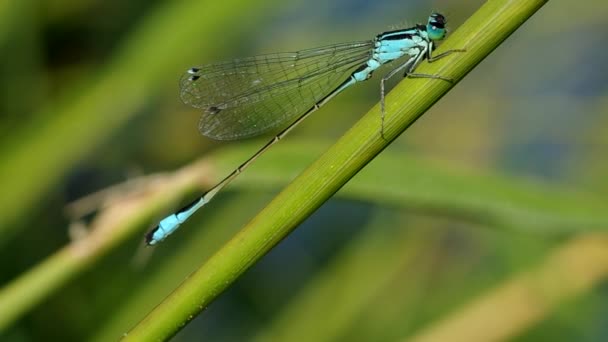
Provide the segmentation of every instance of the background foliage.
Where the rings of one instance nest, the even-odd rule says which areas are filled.
[[[253,340],[442,340],[441,336],[531,340],[606,340],[608,308],[604,280],[608,270],[606,183],[606,92],[608,77],[604,70],[607,4],[593,0],[585,7],[572,2],[549,2],[367,168],[181,332],[174,339]],[[127,331],[270,200],[273,195],[328,146],[365,111],[378,101],[378,77],[339,96],[255,165],[192,222],[156,249],[141,249],[142,233],[162,216],[230,170],[267,139],[219,144],[196,134],[197,112],[178,102],[177,79],[189,66],[267,52],[295,50],[334,42],[367,39],[382,31],[424,21],[433,8],[447,13],[450,27],[455,28],[484,2],[439,1],[270,1],[50,1],[12,0],[0,5],[0,202],[0,325],[2,340],[114,340]],[[84,196],[129,179],[127,183],[75,207],[67,205]],[[210,156],[171,177],[141,177],[192,163],[201,156]],[[137,217],[126,214],[140,198],[158,199]],[[107,221],[124,223],[129,229],[98,233]],[[103,209],[96,215],[86,208]]]

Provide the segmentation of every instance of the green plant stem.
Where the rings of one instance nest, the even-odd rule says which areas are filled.
[[[386,103],[385,140],[380,135],[379,107],[375,107],[366,115],[331,148],[297,178],[231,240],[126,335],[123,340],[144,341],[158,341],[168,339],[182,328],[208,305],[246,270],[277,244],[346,183],[351,178],[448,91],[453,86],[447,82],[428,79],[417,79],[402,81],[388,97]],[[466,48],[468,52],[455,54],[435,63],[422,65],[417,72],[431,74],[438,74],[458,81],[492,51],[547,1],[536,0],[490,0],[483,6],[446,41],[438,53],[451,49]]]

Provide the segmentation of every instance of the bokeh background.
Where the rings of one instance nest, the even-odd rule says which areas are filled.
[[[608,228],[608,162],[607,67],[608,5],[600,0],[584,2],[550,1],[340,192],[242,277],[174,338],[178,341],[207,340],[226,341],[391,341],[413,339],[445,340],[435,335],[447,330],[453,339],[472,328],[480,333],[479,341],[499,331],[498,338],[522,341],[600,341],[608,339],[608,244],[602,231]],[[8,289],[27,287],[23,275],[39,269],[73,241],[85,238],[116,193],[147,193],[146,175],[172,171],[208,155],[205,168],[216,180],[264,143],[267,138],[219,144],[197,134],[198,112],[179,102],[177,80],[189,66],[264,53],[296,50],[338,42],[369,39],[380,32],[425,21],[432,9],[447,14],[450,28],[458,28],[484,1],[346,0],[307,0],[52,1],[8,0],[0,3],[0,304],[0,338],[4,341],[105,341],[118,339],[237,231],[287,183],[378,101],[379,77],[347,91],[318,112],[244,174],[200,214],[158,248],[142,248],[142,235],[159,219],[193,197],[199,189],[190,188],[149,212],[116,242],[76,268],[69,268],[69,274],[43,276],[19,298],[34,298],[18,315],[9,315]],[[68,205],[86,195],[126,182],[94,198],[91,211],[83,210],[76,218]],[[392,193],[374,189],[374,183],[396,184]]]

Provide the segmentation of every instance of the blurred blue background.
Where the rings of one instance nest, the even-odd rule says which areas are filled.
[[[373,38],[377,33],[424,22],[433,9],[445,13],[453,31],[485,2],[391,0],[265,1],[51,1],[9,0],[0,5],[0,208],[0,284],[7,286],[21,275],[37,267],[71,241],[67,229],[75,220],[66,214],[65,205],[89,194],[142,175],[171,171],[209,154],[221,159],[225,149],[246,157],[264,143],[267,137],[244,142],[218,143],[197,134],[198,112],[179,102],[178,79],[188,67],[239,57]],[[509,228],[494,226],[479,213],[449,206],[445,211],[419,204],[390,205],[346,195],[330,200],[181,332],[174,340],[344,340],[391,341],[411,338],[510,281],[521,272],[537,268],[547,256],[577,238],[560,232],[530,230],[524,224]],[[608,146],[606,49],[608,6],[603,1],[573,2],[550,1],[367,167],[375,174],[398,175],[411,165],[419,174],[428,167],[442,174],[442,182],[489,177],[499,177],[503,188],[528,189],[549,202],[554,198],[585,213],[587,206],[603,208],[608,191],[606,153]],[[142,235],[156,220],[180,205],[161,208],[139,230],[72,274],[70,278],[7,325],[0,335],[5,341],[70,340],[114,340],[127,331],[271,199],[281,186],[240,186],[235,182],[214,205],[153,251],[141,249]],[[504,315],[513,332],[506,338],[519,340],[596,341],[608,339],[608,305],[604,271],[587,287],[545,309],[528,324],[516,325],[498,305],[495,314]],[[285,165],[279,179],[291,179],[296,175],[380,99],[378,72],[375,78],[338,96],[282,142],[295,153],[309,143],[320,146],[297,165]],[[560,222],[559,211],[537,214],[532,208],[528,224],[545,214]],[[219,177],[239,163],[231,158],[217,172]],[[385,155],[400,156],[411,163],[391,165]],[[495,204],[509,211],[509,190],[504,190],[506,201]],[[454,199],[459,194],[446,187],[444,196]],[[91,222],[96,216],[90,213],[79,222]],[[480,189],[494,184],[479,180]]]

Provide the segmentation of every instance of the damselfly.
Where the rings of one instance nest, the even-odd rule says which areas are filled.
[[[146,244],[155,245],[172,233],[195,212],[213,199],[217,193],[241,173],[256,159],[290,132],[293,128],[339,93],[354,84],[369,79],[374,71],[384,64],[407,56],[404,62],[381,79],[381,125],[380,134],[383,134],[385,84],[388,79],[400,72],[409,77],[435,78],[447,81],[451,80],[438,75],[414,74],[414,69],[424,59],[431,62],[458,50],[450,50],[436,56],[432,56],[436,41],[443,39],[447,33],[445,17],[438,13],[432,13],[426,24],[379,34],[373,40],[339,44],[289,53],[270,54],[191,68],[182,77],[180,83],[182,100],[187,104],[204,110],[198,125],[202,135],[219,140],[233,140],[256,136],[292,122],[257,152],[216,185],[184,208],[166,217],[146,235]]]

